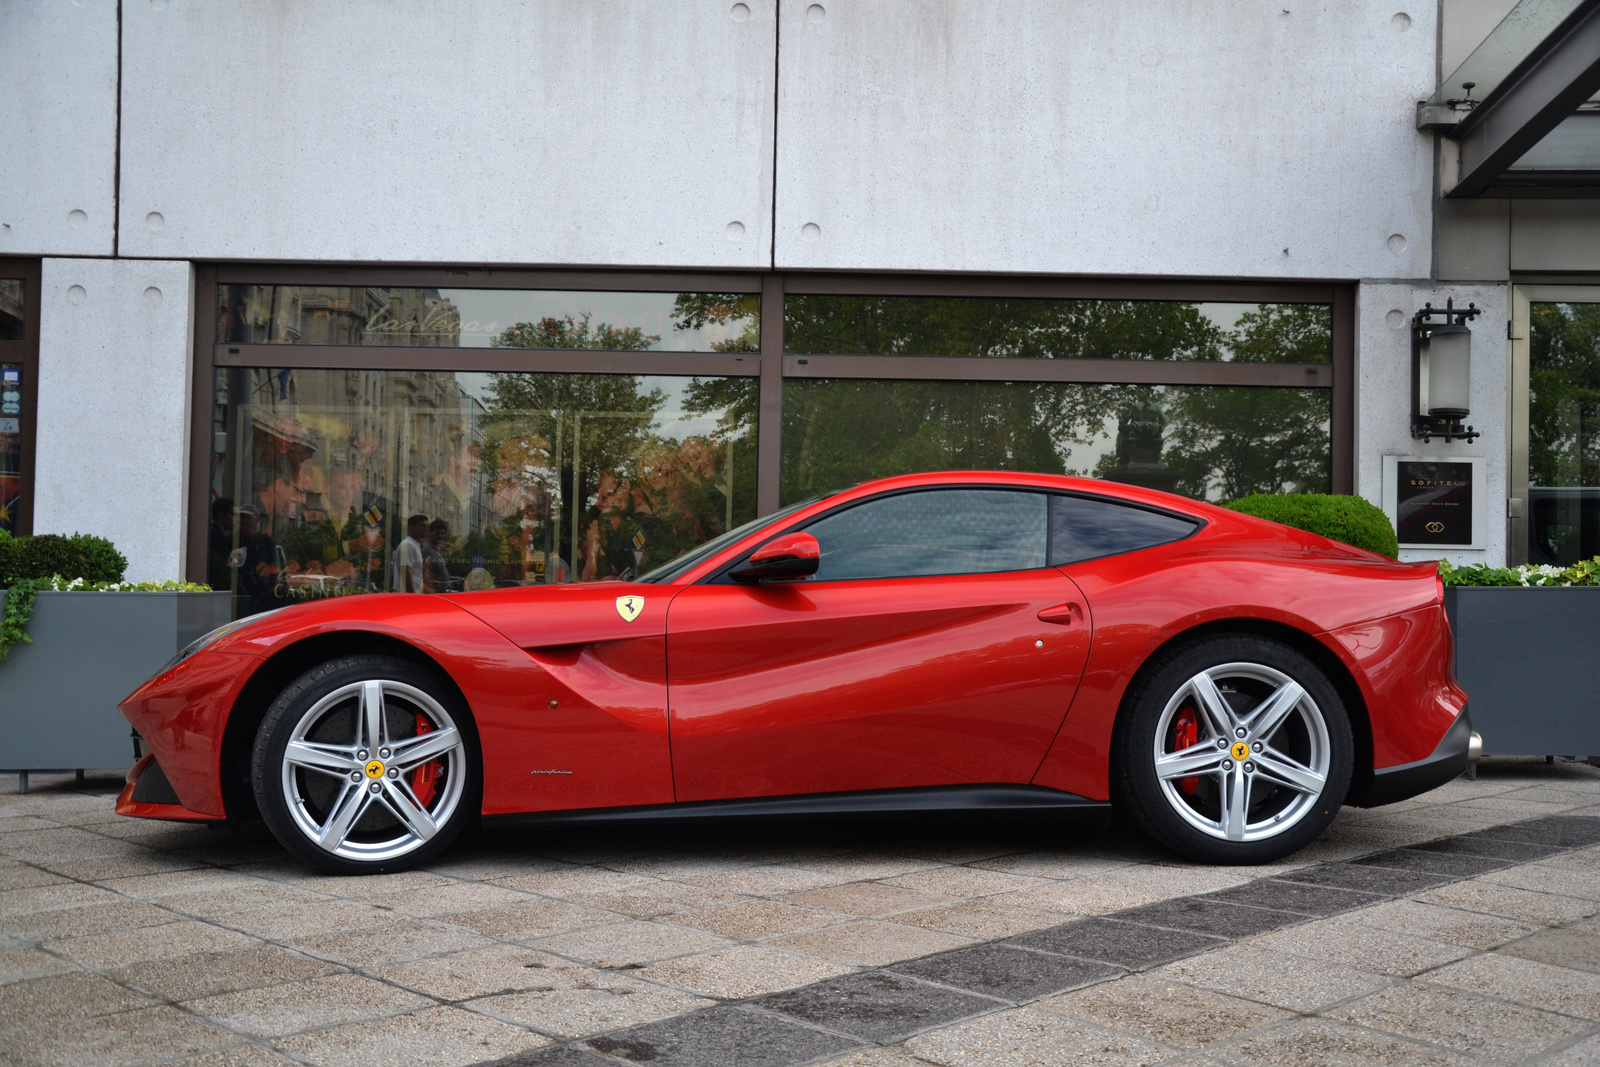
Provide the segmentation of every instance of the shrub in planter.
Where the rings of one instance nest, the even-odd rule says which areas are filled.
[[[1255,494],[1225,505],[1231,509],[1313,533],[1392,558],[1399,554],[1395,529],[1381,508],[1358,496],[1321,494]]]
[[[1495,568],[1481,563],[1457,568],[1448,558],[1439,562],[1439,575],[1447,585],[1488,587],[1587,586],[1600,585],[1600,556],[1581,561],[1566,569],[1548,565],[1523,565],[1513,568]]]

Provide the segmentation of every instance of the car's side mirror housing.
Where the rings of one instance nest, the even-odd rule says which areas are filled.
[[[820,547],[815,537],[806,533],[800,532],[782,535],[764,544],[728,575],[736,582],[747,583],[801,580],[815,574],[820,564]]]

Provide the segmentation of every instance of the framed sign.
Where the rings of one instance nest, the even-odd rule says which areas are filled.
[[[1383,456],[1383,509],[1394,523],[1401,548],[1432,549],[1458,548],[1483,549],[1488,518],[1484,484],[1485,475],[1484,460],[1478,457],[1449,457]]]

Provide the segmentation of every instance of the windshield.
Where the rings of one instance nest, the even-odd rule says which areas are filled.
[[[639,577],[634,581],[652,584],[664,584],[673,580],[735,542],[765,526],[773,524],[831,494],[822,494],[788,506],[766,516],[755,519],[723,534]]]

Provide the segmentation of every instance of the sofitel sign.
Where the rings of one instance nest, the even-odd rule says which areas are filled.
[[[1435,459],[1386,455],[1384,475],[1385,510],[1395,524],[1401,547],[1430,548],[1479,548],[1483,537],[1482,460],[1477,458]]]

